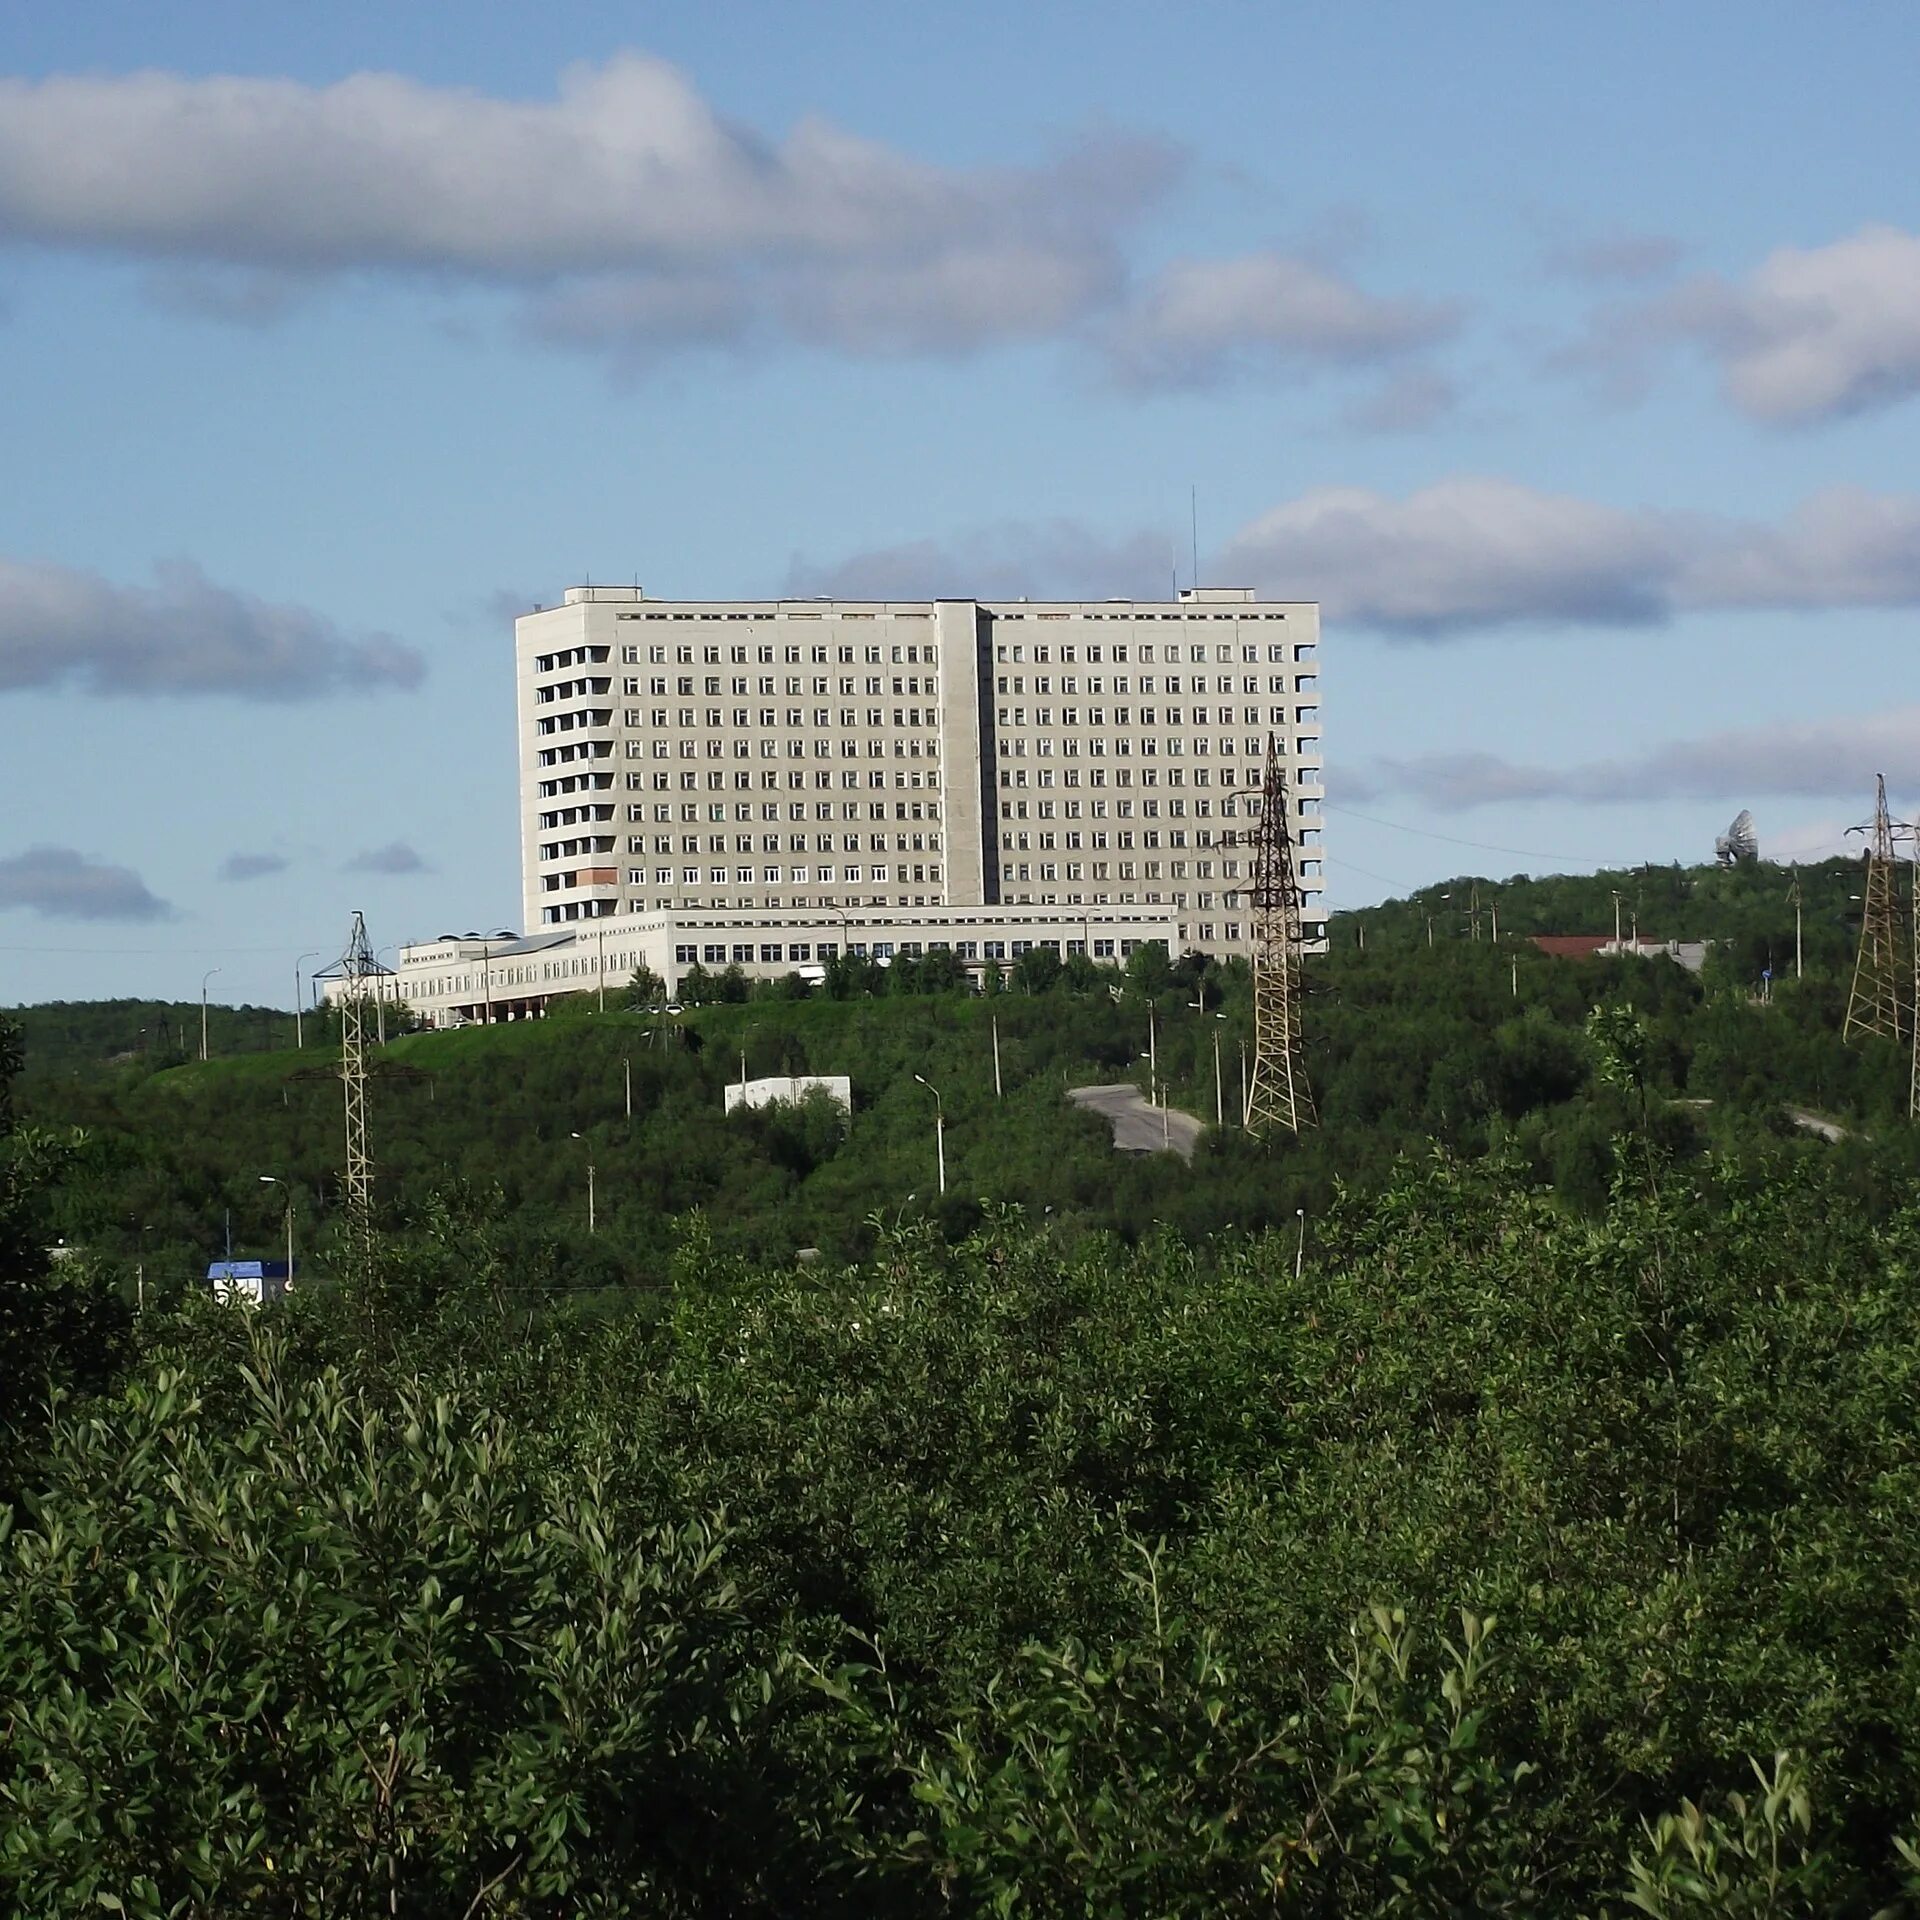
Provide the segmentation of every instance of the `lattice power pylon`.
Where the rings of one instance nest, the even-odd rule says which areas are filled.
[[[1857,1034],[1875,1034],[1898,1041],[1906,1027],[1907,1016],[1904,1004],[1910,987],[1902,961],[1905,930],[1896,874],[1893,825],[1887,804],[1885,776],[1876,776],[1876,807],[1871,826],[1849,830],[1866,836],[1861,935],[1842,1038],[1850,1040]]]
[[[1912,836],[1909,898],[1911,909],[1909,922],[1911,969],[1909,1002],[1911,1038],[1910,1050],[1909,1121],[1920,1121],[1920,825],[1916,825]]]
[[[1314,1125],[1316,1117],[1303,1059],[1301,1023],[1303,924],[1289,819],[1286,777],[1273,735],[1268,736],[1253,889],[1255,948],[1253,963],[1255,1048],[1253,1070],[1243,1120],[1248,1134],[1262,1138]]]
[[[341,964],[343,978],[341,1074],[344,1088],[348,1227],[356,1258],[364,1268],[372,1256],[372,1166],[367,1143],[367,1113],[363,1023],[369,980],[376,974],[376,964],[361,912],[354,912],[349,942]]]

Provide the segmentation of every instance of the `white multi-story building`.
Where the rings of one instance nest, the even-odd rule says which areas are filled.
[[[1258,789],[1269,734],[1288,763],[1309,917],[1321,877],[1317,606],[1260,604],[1247,591],[1202,590],[1170,603],[653,602],[633,588],[580,588],[517,622],[524,911],[529,929],[624,913],[998,905],[1044,907],[1173,906],[1184,944],[1231,951],[1247,945],[1248,789]]]
[[[647,964],[672,982],[688,964],[739,963],[758,974],[820,964],[842,949],[886,957],[948,945],[969,963],[1015,957],[1036,942],[1117,959],[1145,938],[1226,955],[1251,948],[1252,834],[1269,736],[1286,764],[1309,938],[1319,937],[1322,823],[1317,605],[1260,602],[1246,589],[1198,589],[1169,602],[652,601],[635,588],[581,587],[516,622],[524,940],[443,939],[402,954],[408,1000],[438,1014],[495,1017]]]

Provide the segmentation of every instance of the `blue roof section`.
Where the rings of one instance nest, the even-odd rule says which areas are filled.
[[[210,1262],[206,1276],[208,1280],[225,1279],[289,1278],[288,1264],[283,1260],[266,1261],[256,1260],[237,1260]]]

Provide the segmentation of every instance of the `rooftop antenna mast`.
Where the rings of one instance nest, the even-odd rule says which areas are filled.
[[[343,978],[341,1075],[344,1089],[346,1158],[345,1180],[349,1232],[354,1254],[364,1276],[371,1266],[373,1240],[372,1217],[372,1166],[367,1143],[364,1014],[370,984],[377,970],[362,912],[354,912],[348,945],[341,964]]]
[[[1253,889],[1255,949],[1253,961],[1255,1062],[1243,1118],[1247,1133],[1257,1138],[1300,1132],[1317,1121],[1304,1063],[1301,1022],[1303,925],[1288,812],[1287,782],[1274,735],[1268,736]]]
[[[1889,813],[1884,775],[1876,775],[1876,809],[1870,827],[1848,829],[1866,838],[1861,934],[1843,1032],[1845,1041],[1865,1032],[1899,1040],[1904,1024],[1903,991],[1912,984],[1901,979],[1902,911],[1896,892],[1893,824]]]

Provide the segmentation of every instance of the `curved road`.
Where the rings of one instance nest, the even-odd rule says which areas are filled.
[[[1122,1083],[1081,1087],[1070,1090],[1068,1097],[1075,1105],[1106,1118],[1112,1131],[1114,1149],[1121,1152],[1144,1153],[1171,1151],[1190,1161],[1203,1129],[1203,1122],[1184,1112],[1152,1105],[1136,1085]]]

